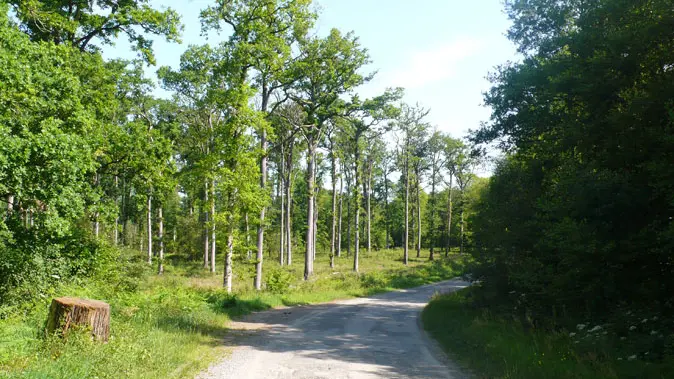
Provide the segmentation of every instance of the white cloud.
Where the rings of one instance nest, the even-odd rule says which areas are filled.
[[[468,37],[456,39],[449,43],[433,47],[433,48],[414,52],[398,66],[390,70],[385,70],[378,75],[380,83],[386,83],[387,86],[402,87],[410,89],[415,88],[422,87],[430,83],[448,79],[457,74],[456,69],[458,64],[465,59],[474,55],[480,51],[484,45],[482,41]]]

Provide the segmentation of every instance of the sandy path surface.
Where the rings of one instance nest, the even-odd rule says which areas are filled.
[[[234,379],[309,378],[351,379],[372,378],[467,378],[465,374],[449,361],[437,345],[426,336],[419,323],[420,312],[435,292],[449,292],[465,287],[468,283],[458,280],[451,280],[429,285],[363,298],[353,299],[318,305],[278,309],[253,314],[231,325],[234,330],[224,343],[235,347],[231,355],[199,375],[197,379],[228,378]]]

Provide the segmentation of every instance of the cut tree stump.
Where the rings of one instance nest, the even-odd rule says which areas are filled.
[[[46,326],[46,331],[47,335],[51,335],[58,331],[64,338],[70,330],[75,326],[82,326],[90,328],[93,338],[100,341],[107,342],[109,336],[110,308],[109,304],[101,301],[67,297],[62,297],[52,300]]]

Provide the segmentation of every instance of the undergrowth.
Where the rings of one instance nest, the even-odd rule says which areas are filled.
[[[168,257],[165,275],[157,276],[153,268],[142,262],[138,252],[126,251],[114,265],[88,281],[76,281],[58,286],[34,300],[2,308],[0,322],[0,378],[177,378],[188,377],[204,369],[229,349],[223,342],[230,319],[252,312],[276,307],[308,304],[371,294],[398,288],[406,288],[454,277],[461,273],[461,259],[454,257],[429,263],[426,259],[412,260],[407,268],[400,261],[401,251],[387,250],[362,255],[360,275],[350,271],[352,257],[338,257],[336,269],[329,268],[327,256],[319,255],[314,277],[306,282],[302,280],[302,257],[298,256],[291,267],[281,268],[270,258],[265,262],[266,290],[258,293],[252,287],[254,262],[239,260],[236,264],[234,294],[227,294],[221,289],[222,273],[211,274],[204,272],[197,263],[173,261]],[[68,335],[68,339],[44,338],[44,324],[51,299],[60,296],[73,296],[103,300],[111,304],[111,337],[107,344],[92,342],[85,332]]]

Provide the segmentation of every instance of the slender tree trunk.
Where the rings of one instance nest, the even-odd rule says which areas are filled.
[[[336,249],[336,256],[339,257],[341,256],[342,238],[342,228],[343,206],[343,178],[340,177],[340,185],[339,196],[338,225],[336,241],[337,244]]]
[[[233,248],[234,237],[233,220],[232,216],[228,216],[228,227],[227,246],[227,250],[225,258],[223,280],[223,284],[228,294],[232,292],[232,282],[233,272],[232,268]]]
[[[287,246],[286,248],[287,264],[289,267],[292,263],[292,227],[291,223],[292,217],[292,179],[291,175],[292,167],[292,150],[291,148],[290,157],[290,161],[288,162],[289,168],[287,173],[286,190],[287,203],[286,216],[287,217],[286,224],[286,242]]]
[[[337,200],[336,183],[337,178],[336,173],[336,159],[333,150],[331,153],[331,168],[332,190],[332,207],[331,234],[330,259],[330,267],[334,269],[335,241],[336,243],[337,204]]]
[[[464,254],[464,213],[463,204],[461,205],[460,216],[460,240],[461,238],[460,245],[460,254]]]
[[[369,163],[367,181],[366,205],[367,209],[367,252],[370,253],[371,251],[371,195],[372,167],[372,163]]]
[[[307,223],[306,246],[305,261],[304,280],[308,280],[313,273],[313,261],[312,257],[313,251],[314,217],[314,200],[315,192],[314,188],[315,182],[315,161],[316,147],[314,141],[310,141],[308,145],[307,158],[307,191],[308,195],[307,204]]]
[[[404,230],[404,256],[403,263],[408,266],[409,254],[409,183],[409,167],[408,148],[406,145],[405,158],[405,199],[405,210],[404,221],[405,225]]]
[[[435,213],[436,191],[435,193],[436,185],[436,169],[435,162],[432,169],[431,182],[431,189],[430,210],[430,214],[429,237],[430,247],[429,260],[434,260],[434,246],[436,241],[435,236]]]
[[[354,254],[353,271],[358,273],[359,265],[359,237],[360,227],[359,216],[362,208],[359,189],[360,182],[359,167],[360,155],[358,145],[358,139],[356,139],[356,146],[354,160],[354,171],[355,185],[354,183],[355,191],[355,217]]]
[[[148,196],[147,205],[147,239],[148,247],[147,245],[148,263],[151,264],[152,262],[152,257],[153,253],[152,248],[153,248],[152,243],[152,224],[151,220],[152,220],[151,216],[152,204],[152,196]]]
[[[163,274],[164,270],[164,264],[163,266],[164,256],[164,233],[163,212],[163,208],[161,205],[158,209],[158,235],[159,251],[158,274]]]
[[[115,176],[115,203],[116,215],[114,223],[115,223],[113,233],[114,245],[117,246],[119,242],[119,223],[120,219],[119,216],[120,212],[118,195],[117,191],[119,186],[118,180],[118,176]]]
[[[447,243],[445,253],[445,257],[448,257],[451,247],[451,233],[452,211],[452,200],[453,188],[452,190],[453,182],[453,175],[450,174],[450,181],[448,189],[448,210],[447,233]]]
[[[248,213],[245,213],[245,225],[246,239],[247,257],[248,261],[252,258],[252,254],[250,246],[250,232],[249,217]]]
[[[10,195],[12,194],[6,196],[7,206],[7,214],[8,216],[12,214],[14,209],[14,195]]]
[[[390,218],[389,210],[388,197],[388,184],[387,175],[388,167],[384,167],[384,198],[385,216],[386,214],[385,221],[386,243],[385,242],[386,249],[390,249],[390,226],[389,222]]]
[[[285,246],[284,236],[285,232],[285,203],[284,172],[285,168],[284,157],[284,151],[282,143],[281,145],[281,154],[280,163],[278,167],[278,177],[277,194],[280,198],[280,210],[279,249],[279,263],[282,267],[285,262],[284,252]]]
[[[211,223],[210,227],[211,233],[211,255],[210,259],[211,263],[210,268],[211,273],[216,273],[216,226],[215,217],[216,213],[215,196],[215,181],[216,180],[212,179],[211,183],[210,210],[210,217]]]
[[[346,202],[347,200],[347,256],[351,256],[352,237],[353,215],[352,209],[353,207],[353,201],[351,181],[349,179],[347,182],[347,192],[346,190],[347,197]]]
[[[315,262],[316,259],[317,242],[318,220],[318,198],[320,193],[320,189],[319,185],[315,186],[314,209],[314,226],[312,242],[313,252],[312,257]]]
[[[263,253],[264,241],[264,224],[266,207],[263,206],[260,212],[260,217],[257,235],[257,245],[256,268],[256,272],[254,284],[256,290],[261,290],[262,278]],[[263,154],[260,161],[260,169],[261,173],[260,180],[260,186],[263,191],[266,190],[267,170],[267,141],[266,130],[263,129],[260,134],[260,143]],[[262,107],[266,109],[266,106]]]
[[[209,204],[209,192],[208,183],[207,180],[204,184],[204,204],[202,210],[203,218],[204,222],[203,226],[204,242],[204,269],[208,270],[210,265],[209,253],[210,248],[209,239],[209,229],[208,225],[209,219],[209,212],[205,209],[207,204]]]
[[[417,258],[420,258],[422,233],[421,226],[421,212],[420,189],[420,173],[417,173],[416,186],[417,213],[417,248],[416,246]]]

